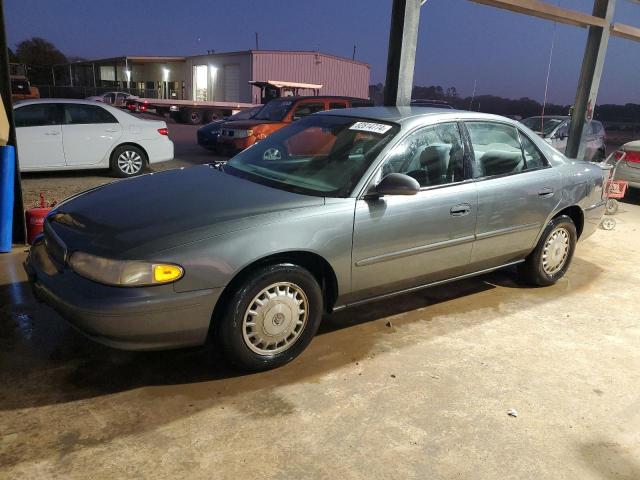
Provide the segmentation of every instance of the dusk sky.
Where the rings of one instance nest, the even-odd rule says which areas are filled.
[[[261,49],[316,50],[350,58],[354,43],[357,47],[356,59],[371,64],[371,83],[384,82],[391,0],[184,0],[124,1],[99,2],[94,0],[4,0],[9,44],[12,48],[23,39],[39,36],[51,41],[66,55],[96,58],[124,55],[185,55],[202,54],[211,48],[219,52],[251,49],[255,46],[254,32],[259,32]],[[477,80],[477,94],[493,94],[515,98],[526,96],[542,101],[554,23],[475,4],[467,0],[428,0],[422,11],[414,84],[455,86],[461,95],[470,95]],[[612,37],[599,96],[599,103],[640,103],[640,43]],[[549,86],[549,102],[567,104],[573,101],[587,34],[586,29],[558,25]],[[640,27],[640,4],[619,0],[615,20]],[[594,0],[548,0],[552,3],[590,13]]]

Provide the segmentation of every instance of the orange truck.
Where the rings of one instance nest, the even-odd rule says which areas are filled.
[[[28,80],[25,76],[21,75],[10,75],[11,89],[11,96],[12,102],[21,100],[30,99],[40,98],[40,96],[38,88],[31,86]]]
[[[285,126],[301,118],[320,111],[368,106],[373,104],[368,100],[349,97],[335,96],[291,96],[269,100],[255,116],[248,120],[227,121],[221,126],[221,132],[218,142],[218,148],[221,153],[232,154],[245,149]]]

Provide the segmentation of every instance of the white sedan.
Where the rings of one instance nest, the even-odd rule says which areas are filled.
[[[22,172],[110,168],[116,176],[129,177],[141,174],[150,164],[171,160],[174,154],[174,144],[169,138],[166,122],[140,119],[116,108],[90,101],[58,99],[39,99],[16,103],[14,110],[20,166]]]

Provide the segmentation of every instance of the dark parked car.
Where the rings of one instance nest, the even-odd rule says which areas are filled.
[[[218,141],[222,125],[227,121],[244,120],[249,120],[261,110],[262,105],[241,111],[227,118],[216,120],[202,127],[197,130],[197,141],[200,146],[212,151],[217,151]]]
[[[438,109],[381,107],[337,110],[315,114],[290,124],[220,166],[206,165],[160,172],[102,186],[64,201],[45,219],[44,234],[32,247],[25,265],[37,296],[58,310],[79,329],[99,342],[123,349],[158,349],[199,345],[214,337],[232,362],[244,369],[257,370],[279,366],[300,355],[317,331],[323,313],[517,264],[524,280],[533,285],[551,285],[568,270],[578,240],[593,234],[604,212],[603,174],[599,165],[567,159],[523,125],[503,117]]]

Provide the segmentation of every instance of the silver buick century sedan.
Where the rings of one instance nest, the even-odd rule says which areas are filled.
[[[472,112],[408,107],[347,109],[310,115],[275,133],[220,166],[209,165],[154,173],[96,188],[62,202],[46,219],[43,236],[34,243],[25,265],[36,294],[91,338],[114,347],[126,349],[161,349],[200,345],[213,338],[233,364],[245,370],[262,370],[282,365],[301,354],[316,332],[323,314],[377,299],[518,264],[524,282],[540,286],[553,284],[567,272],[578,240],[594,232],[604,212],[603,172],[597,165],[565,158],[525,126],[505,118]]]

